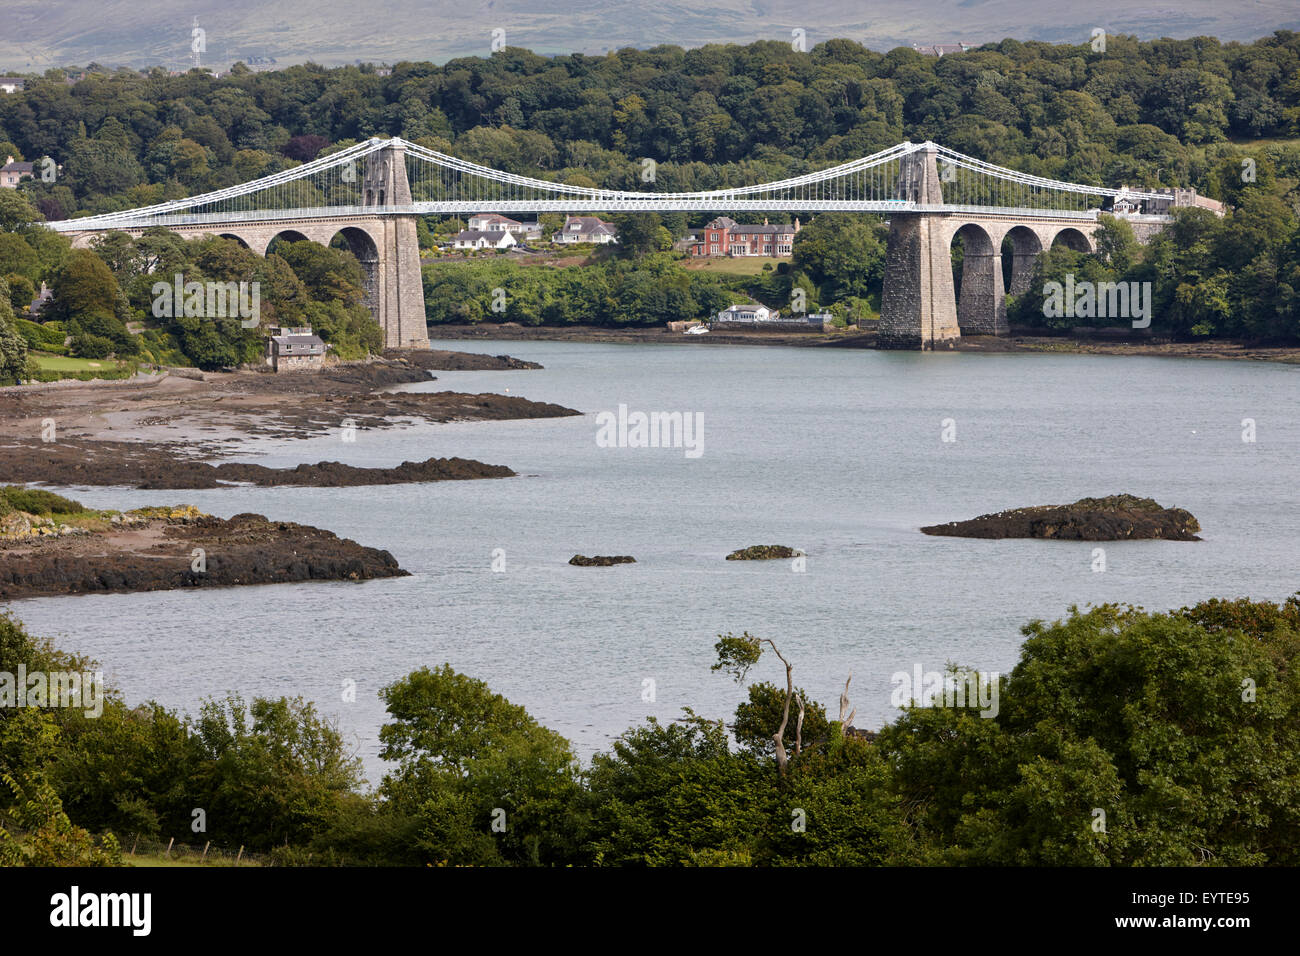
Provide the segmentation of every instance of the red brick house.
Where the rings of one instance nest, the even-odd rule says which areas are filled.
[[[723,256],[790,256],[795,235],[801,230],[798,218],[791,224],[770,224],[765,220],[762,225],[742,225],[727,217],[718,217],[709,223],[704,229],[695,231],[690,239],[689,248],[690,255],[698,257]]]

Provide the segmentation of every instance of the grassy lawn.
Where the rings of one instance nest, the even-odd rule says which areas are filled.
[[[685,263],[687,269],[737,275],[758,275],[766,264],[770,264],[774,271],[779,263],[790,261],[788,257],[781,258],[775,257],[745,256],[732,258],[728,257],[694,259]]]
[[[78,358],[35,351],[30,351],[29,356],[43,369],[55,371],[92,371],[102,369],[115,369],[119,366],[118,362],[109,359],[97,360]]]

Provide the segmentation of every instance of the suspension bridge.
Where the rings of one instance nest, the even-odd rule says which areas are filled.
[[[293,168],[232,187],[155,205],[46,224],[83,247],[110,230],[137,235],[160,226],[189,238],[211,235],[233,238],[263,256],[277,239],[330,243],[340,235],[365,269],[367,302],[380,325],[388,348],[428,347],[416,223],[417,216],[481,213],[737,212],[752,211],[803,213],[830,211],[884,214],[890,225],[880,331],[882,346],[921,349],[951,346],[961,334],[1006,334],[1005,297],[1027,291],[1035,257],[1056,242],[1089,251],[1105,199],[1168,200],[1167,194],[1088,186],[1041,178],[987,163],[930,142],[900,144],[858,160],[775,182],[696,192],[610,190],[569,185],[500,171],[401,140],[374,138]],[[964,254],[960,290],[955,290],[949,249],[960,235]],[[1135,223],[1139,231],[1159,229],[1168,217],[1148,216]],[[1011,251],[1010,284],[1005,289],[1002,261],[1004,243]]]

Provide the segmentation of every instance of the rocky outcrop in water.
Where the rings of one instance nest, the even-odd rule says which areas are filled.
[[[597,566],[604,567],[628,563],[635,563],[636,559],[629,555],[604,556],[600,555],[588,557],[580,554],[575,554],[568,563],[575,566],[588,567]]]
[[[515,358],[508,355],[493,355],[431,349],[427,350],[391,350],[384,353],[385,357],[398,360],[424,370],[435,371],[521,370],[542,369],[540,364]]]
[[[799,557],[803,553],[787,546],[771,545],[757,545],[735,551],[728,555],[725,560],[767,560]]]
[[[922,532],[931,535],[992,539],[1017,538],[1035,538],[1065,540],[1104,541],[1157,539],[1187,541],[1201,540],[1196,533],[1201,530],[1197,519],[1183,508],[1163,508],[1153,499],[1121,494],[1098,498],[1083,498],[1071,504],[1035,506],[983,515],[976,518],[920,528]]]
[[[145,509],[99,518],[82,516],[85,528],[80,535],[7,541],[0,545],[0,601],[31,597],[309,581],[355,581],[408,575],[388,551],[367,547],[322,529],[289,522],[275,522],[256,514],[239,514],[228,520],[206,515],[186,505],[177,508]],[[270,605],[267,620],[273,619],[277,610]]]

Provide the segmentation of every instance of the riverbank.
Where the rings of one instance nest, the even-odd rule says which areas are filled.
[[[630,343],[701,346],[716,345],[781,346],[863,349],[878,349],[877,332],[838,331],[829,333],[734,331],[698,335],[670,332],[664,327],[644,328],[607,328],[590,326],[536,327],[506,323],[470,325],[431,325],[430,336],[436,340],[568,341],[613,344]],[[991,353],[1041,353],[1114,355],[1266,361],[1300,364],[1300,346],[1263,347],[1219,340],[1178,343],[1103,340],[1072,337],[1014,335],[1005,337],[965,336],[956,345],[956,351]]]
[[[61,386],[0,389],[0,429],[8,438],[0,443],[0,481],[70,485],[122,485],[141,488],[210,488],[234,481],[261,485],[332,486],[509,477],[515,473],[507,467],[460,458],[431,458],[390,468],[358,468],[328,461],[272,470],[255,464],[212,463],[236,452],[249,437],[305,439],[332,432],[346,442],[362,431],[419,422],[513,420],[581,415],[576,409],[516,396],[482,393],[385,391],[393,386],[433,380],[432,369],[511,369],[539,367],[507,356],[489,356],[441,351],[413,354],[398,353],[367,363],[340,364],[319,371],[276,374],[251,371],[171,374],[133,382],[69,383]]]

